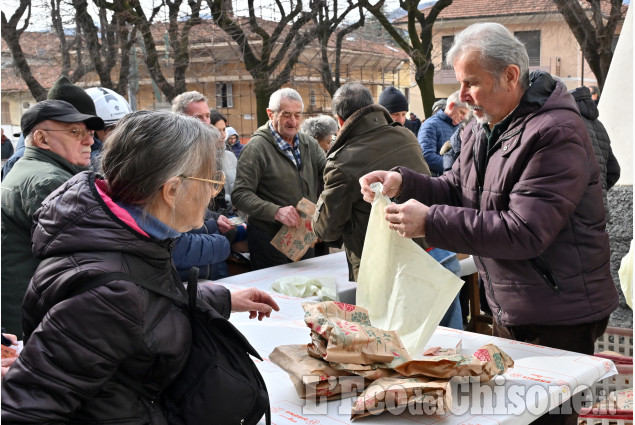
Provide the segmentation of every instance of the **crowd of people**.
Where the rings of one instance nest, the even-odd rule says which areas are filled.
[[[10,154],[3,133],[2,228],[2,326],[11,340],[22,339],[25,347],[13,364],[2,368],[2,419],[12,422],[107,421],[133,423],[161,423],[161,409],[114,375],[118,370],[157,396],[179,373],[191,343],[187,314],[165,299],[133,283],[135,279],[152,281],[159,287],[174,293],[195,267],[201,279],[219,279],[229,275],[226,261],[232,250],[247,250],[252,270],[284,264],[292,261],[270,243],[283,225],[297,227],[302,222],[295,205],[303,198],[317,204],[312,227],[320,243],[306,252],[303,259],[329,252],[329,246],[345,249],[351,282],[357,280],[373,195],[369,184],[382,181],[385,194],[396,201],[385,209],[390,227],[404,237],[411,238],[450,272],[460,274],[456,252],[474,255],[496,336],[592,354],[594,340],[603,333],[618,299],[609,269],[606,194],[621,174],[589,89],[582,87],[569,92],[561,81],[542,71],[530,72],[525,47],[501,24],[473,24],[457,36],[446,60],[455,70],[461,89],[436,104],[434,114],[422,122],[410,109],[406,96],[394,86],[384,89],[376,103],[370,90],[358,81],[341,85],[332,98],[333,116],[305,117],[302,95],[290,87],[275,91],[269,100],[266,123],[257,129],[245,145],[223,114],[209,107],[207,97],[193,90],[175,97],[171,111],[132,111],[125,98],[107,88],[82,89],[61,76],[44,100],[27,110],[21,118],[22,146]],[[224,316],[243,311],[262,320],[279,308],[268,293],[251,288],[231,293],[218,285],[200,285],[198,296]],[[462,330],[463,316],[458,295],[440,324]],[[82,285],[109,271],[131,275],[83,292]],[[543,423],[572,423],[574,416],[545,415]],[[247,217],[246,224],[236,224],[239,217]]]

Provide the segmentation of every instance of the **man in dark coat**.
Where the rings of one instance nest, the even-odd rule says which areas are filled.
[[[487,292],[487,301],[494,315],[493,334],[499,337],[592,355],[595,340],[604,333],[611,313],[618,305],[618,296],[610,271],[610,246],[606,229],[599,169],[592,146],[573,98],[563,83],[542,72],[529,73],[529,60],[524,45],[499,23],[472,24],[458,35],[447,56],[461,85],[461,97],[473,110],[476,119],[466,128],[461,153],[452,169],[436,179],[401,167],[391,172],[378,171],[361,178],[362,188],[368,201],[373,198],[369,185],[376,180],[384,183],[384,195],[397,198],[397,203],[386,207],[386,217],[392,227],[405,237],[425,236],[428,243],[446,249],[473,255]],[[532,423],[577,424],[577,417],[558,409]]]
[[[608,222],[609,212],[607,197],[607,191],[612,188],[619,179],[621,171],[619,163],[613,153],[611,146],[611,141],[605,128],[598,118],[599,114],[596,102],[592,99],[592,95],[590,91],[587,87],[582,86],[570,91],[573,95],[588,132],[594,149],[596,158],[600,167],[600,176],[602,184],[603,198],[604,205]]]
[[[406,121],[404,126],[409,129],[413,132],[416,137],[417,135],[421,125],[421,121],[415,114],[411,112],[410,114],[410,118]]]

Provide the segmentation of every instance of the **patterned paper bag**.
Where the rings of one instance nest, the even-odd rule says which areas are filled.
[[[305,314],[305,321],[308,327],[321,336],[326,342],[326,354],[322,358],[327,361],[347,364],[370,365],[374,364],[379,367],[391,368],[411,359],[396,332],[392,331],[386,331],[373,327],[368,319],[368,312],[364,309],[353,305],[336,302],[321,302],[317,303],[302,303]],[[312,336],[315,346],[316,338]],[[317,349],[313,350],[309,351],[322,351]]]
[[[355,376],[348,372],[334,369],[325,361],[309,356],[305,345],[283,345],[276,348],[269,356],[270,360],[288,373],[298,393],[301,398],[313,398],[325,396],[329,400],[352,396],[364,390],[368,382],[363,377]]]
[[[284,224],[271,242],[271,244],[293,261],[298,261],[315,242],[318,238],[313,231],[312,224],[312,218],[315,212],[316,207],[313,203],[303,197],[298,203],[296,207],[301,219],[301,225],[298,227],[291,227]]]
[[[448,355],[428,356],[421,359],[413,360],[397,366],[395,370],[405,376],[424,376],[432,378],[443,378],[448,379],[457,376],[470,377],[472,381],[486,382],[496,375],[505,373],[509,367],[513,367],[514,361],[498,347],[492,344],[487,344],[479,349],[471,356],[461,354],[457,353]]]
[[[382,378],[375,381],[358,397],[353,405],[351,415],[352,420],[371,415],[376,415],[384,411],[390,411],[396,414],[400,414],[407,410],[420,415],[424,413],[442,415],[452,408],[452,395],[449,381],[436,381],[421,377],[415,378],[393,377],[391,378]]]

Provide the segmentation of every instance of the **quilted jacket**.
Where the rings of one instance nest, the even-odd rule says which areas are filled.
[[[486,131],[474,121],[464,130],[462,150],[451,171],[436,179],[401,168],[404,180],[400,201],[414,198],[430,206],[425,225],[425,236],[431,245],[452,251],[473,254],[480,274],[485,283],[488,302],[498,323],[506,326],[523,325],[571,325],[592,322],[606,317],[617,307],[618,297],[610,272],[610,250],[603,205],[600,172],[590,140],[573,99],[562,83],[554,81],[550,75],[538,72],[531,75],[531,85],[511,115],[511,123],[488,153]]]
[[[164,424],[165,420],[157,405],[118,380],[114,375],[117,371],[142,384],[147,392],[158,395],[179,373],[187,358],[191,344],[191,332],[187,315],[170,300],[128,281],[113,281],[74,296],[70,296],[94,277],[106,272],[124,272],[139,280],[145,280],[171,291],[177,291],[175,284],[178,276],[172,266],[170,255],[172,240],[157,240],[146,234],[109,199],[107,184],[90,172],[83,172],[74,177],[46,198],[36,216],[37,223],[33,235],[33,253],[42,260],[28,288],[23,307],[24,350],[2,381],[2,423],[21,423]],[[230,294],[225,288],[214,285],[199,285],[200,296],[228,318],[231,306]]]

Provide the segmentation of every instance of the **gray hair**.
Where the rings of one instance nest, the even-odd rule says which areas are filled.
[[[26,147],[27,146],[33,146],[33,136],[34,130],[38,129],[34,127],[28,135],[25,135],[24,142]]]
[[[464,108],[468,108],[468,105],[464,102],[460,101],[460,91],[457,91],[453,93],[447,98],[447,105],[454,103],[454,107]]]
[[[170,178],[178,176],[193,176],[212,179],[216,170],[216,143],[221,134],[215,128],[207,126],[195,118],[166,111],[143,111],[131,112],[120,120],[115,129],[106,140],[103,147],[101,168],[111,190],[113,199],[117,199],[130,204],[142,206],[145,210],[160,193],[160,189]]]
[[[291,88],[283,88],[274,92],[270,97],[269,102],[268,109],[274,112],[279,112],[282,99],[287,98],[295,101],[300,102],[302,110],[304,110],[304,106],[302,98],[299,93],[295,90]]]
[[[369,89],[359,82],[352,82],[344,85],[337,89],[332,99],[332,109],[333,113],[345,121],[357,111],[367,106],[374,104],[374,99]]]
[[[315,139],[318,140],[325,137],[329,137],[336,133],[338,129],[338,125],[337,121],[333,118],[327,115],[319,115],[319,116],[310,118],[304,121],[301,127],[304,132],[308,134]]]
[[[479,53],[479,64],[489,73],[493,76],[497,86],[506,67],[510,65],[516,65],[520,68],[519,82],[523,89],[529,88],[529,58],[524,45],[503,25],[496,23],[478,23],[471,25],[457,35],[451,48],[446,56],[446,64],[453,66],[454,61],[470,51],[475,51]]]
[[[185,114],[188,106],[192,103],[199,102],[208,102],[207,97],[200,93],[196,91],[189,91],[181,94],[174,98],[172,102],[172,112],[181,114]]]

